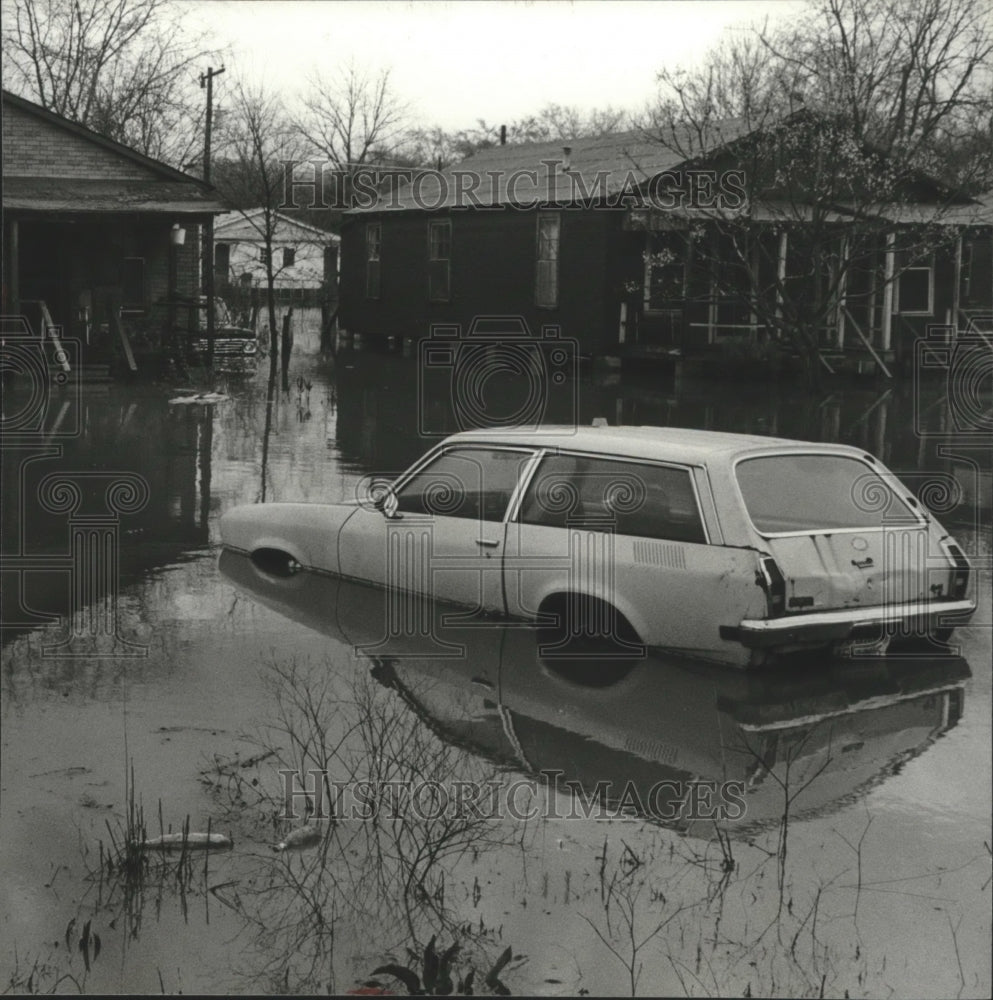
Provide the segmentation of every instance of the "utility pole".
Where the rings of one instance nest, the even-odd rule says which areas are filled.
[[[207,300],[207,315],[206,319],[208,351],[207,361],[208,371],[213,371],[215,328],[215,284],[214,261],[213,216],[210,216],[205,228],[203,255],[204,259],[203,279]],[[211,184],[211,146],[213,103],[213,78],[222,74],[225,70],[223,66],[219,70],[209,67],[206,73],[200,76],[201,89],[206,88],[206,110],[203,179],[207,184]]]

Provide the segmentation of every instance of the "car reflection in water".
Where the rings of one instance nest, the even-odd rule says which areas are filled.
[[[956,724],[962,715],[965,680],[972,675],[964,658],[947,654],[913,658],[877,657],[811,662],[810,668],[747,673],[655,656],[609,664],[545,658],[539,630],[465,618],[456,608],[433,605],[377,588],[307,572],[282,577],[266,571],[241,554],[224,551],[219,562],[222,575],[253,598],[289,618],[347,644],[372,662],[374,677],[393,688],[436,734],[506,768],[554,784],[563,795],[555,815],[641,814],[688,833],[711,831],[714,820],[726,820],[730,836],[742,836],[782,819],[787,796],[792,820],[831,812],[889,776]],[[398,614],[413,628],[396,628]]]

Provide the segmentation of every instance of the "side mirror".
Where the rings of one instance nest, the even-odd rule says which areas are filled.
[[[384,495],[381,500],[377,501],[377,506],[387,519],[402,519],[402,515],[399,511],[399,506],[398,499],[394,491],[390,489]]]

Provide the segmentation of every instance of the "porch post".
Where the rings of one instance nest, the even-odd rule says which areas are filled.
[[[204,260],[203,275],[207,302],[206,319],[207,351],[207,365],[208,371],[213,371],[215,338],[215,273],[214,250],[214,217],[210,215],[204,226],[203,256]]]
[[[963,242],[962,230],[959,228],[955,248],[954,273],[952,310],[952,325],[956,339],[959,326],[959,314],[961,303],[961,286],[962,276]]]
[[[895,236],[893,232],[888,232],[886,238],[886,248],[884,259],[883,314],[881,318],[881,337],[880,348],[885,351],[890,350],[892,337],[892,318],[894,299],[894,252]]]
[[[782,319],[782,295],[786,273],[786,265],[788,246],[788,241],[787,232],[784,227],[780,234],[778,250],[777,273],[776,312],[777,321]]]
[[[17,218],[8,220],[8,251],[5,257],[5,284],[6,294],[3,309],[7,314],[16,315],[20,314],[19,289],[19,224]]]
[[[749,278],[751,285],[749,292],[750,307],[749,324],[749,338],[752,343],[757,342],[758,324],[758,316],[755,309],[755,303],[759,286],[759,257],[758,236],[756,235],[752,244],[749,259]]]
[[[837,277],[836,300],[837,344],[839,350],[844,350],[846,297],[848,272],[847,264],[848,244],[848,237],[843,235],[840,241],[839,264],[840,272]]]

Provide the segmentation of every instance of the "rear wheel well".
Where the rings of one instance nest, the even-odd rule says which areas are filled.
[[[570,632],[604,640],[617,639],[623,644],[641,644],[640,637],[625,615],[608,602],[600,598],[571,592],[560,592],[545,596],[539,608],[539,630],[543,632],[555,632],[562,637]],[[552,623],[540,624],[540,618],[551,615],[556,620]],[[578,621],[569,622],[570,617],[578,614]],[[606,626],[606,630],[601,630],[600,626]]]
[[[645,657],[646,650],[637,633],[626,617],[608,602],[590,596],[566,592],[549,595],[541,603],[539,610],[538,639],[538,655],[542,666],[569,682],[587,687],[603,687],[619,682]],[[552,618],[547,624],[540,621],[543,617]]]

